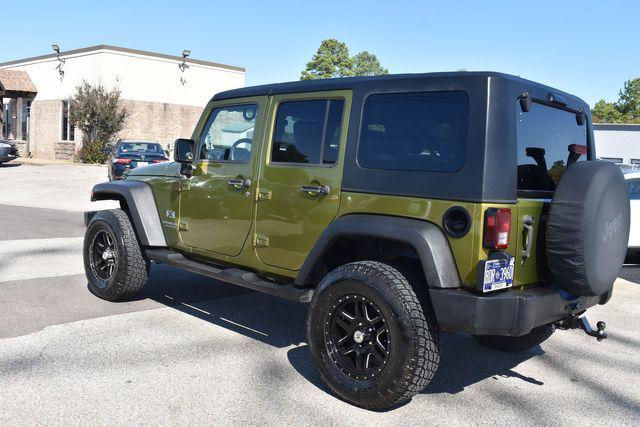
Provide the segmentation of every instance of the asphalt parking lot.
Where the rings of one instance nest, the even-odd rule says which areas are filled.
[[[640,284],[640,266],[625,266],[616,284],[612,302],[589,311],[591,320],[606,320],[610,338],[600,343],[578,331],[558,331],[542,346],[521,354],[502,354],[479,346],[470,336],[445,334],[442,341],[442,363],[432,385],[405,406],[386,412],[369,412],[349,405],[330,395],[313,367],[306,345],[305,328],[306,307],[224,284],[165,266],[153,266],[149,287],[139,300],[122,303],[107,303],[88,292],[82,265],[82,211],[93,207],[88,201],[90,187],[107,176],[103,168],[90,166],[21,166],[0,166],[0,425],[31,424],[303,424],[469,424],[598,425],[640,424]]]

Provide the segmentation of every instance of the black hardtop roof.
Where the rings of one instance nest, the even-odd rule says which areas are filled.
[[[219,100],[255,96],[272,95],[303,92],[309,92],[351,89],[355,90],[364,89],[371,85],[379,86],[383,82],[387,82],[392,86],[396,81],[409,82],[413,81],[417,83],[432,79],[471,79],[486,78],[501,79],[547,91],[549,93],[560,94],[567,98],[571,99],[576,103],[585,103],[581,99],[573,95],[545,85],[516,76],[499,72],[485,71],[477,71],[471,72],[459,71],[457,72],[419,73],[411,74],[392,74],[376,76],[336,78],[312,80],[305,80],[254,86],[241,88],[220,92],[214,96],[212,100]]]

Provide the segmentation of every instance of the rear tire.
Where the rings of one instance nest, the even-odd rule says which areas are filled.
[[[490,335],[474,335],[474,338],[483,346],[504,352],[518,352],[527,350],[540,344],[549,338],[553,333],[555,329],[552,325],[544,325],[533,329],[532,331],[525,335],[517,337]]]
[[[310,352],[324,382],[338,396],[354,405],[371,410],[381,410],[401,404],[423,390],[434,376],[439,363],[439,330],[432,314],[424,308],[407,279],[396,269],[380,262],[362,261],[344,265],[333,270],[322,280],[311,301],[307,323]]]
[[[109,301],[119,301],[129,299],[137,295],[144,287],[147,282],[150,264],[143,255],[134,230],[127,214],[120,209],[98,211],[92,218],[87,228],[85,235],[83,252],[85,272],[90,290],[99,297]]]

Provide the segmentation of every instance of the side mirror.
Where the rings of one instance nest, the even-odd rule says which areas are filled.
[[[174,157],[175,161],[182,163],[192,163],[195,157],[193,152],[195,147],[195,142],[190,139],[181,139],[183,138],[175,140],[174,146]]]
[[[176,139],[174,145],[174,160],[181,164],[180,172],[183,177],[190,178],[193,174],[194,166],[192,163],[194,159],[194,154],[195,142],[190,139]]]

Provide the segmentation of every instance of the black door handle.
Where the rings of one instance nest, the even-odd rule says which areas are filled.
[[[251,185],[251,180],[247,178],[235,178],[233,179],[229,179],[228,182],[229,185],[232,186],[237,189],[240,189],[248,187]]]
[[[329,194],[330,190],[330,187],[326,185],[303,185],[300,187],[300,191],[308,194],[312,196],[325,195]]]
[[[520,263],[524,266],[525,262],[531,255],[531,251],[533,244],[533,225],[535,221],[533,216],[525,215],[523,218],[523,249],[521,255],[522,262]]]

